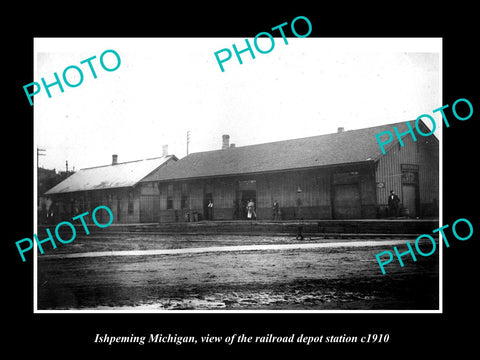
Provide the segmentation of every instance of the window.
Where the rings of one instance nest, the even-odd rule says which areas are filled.
[[[186,195],[182,195],[181,198],[181,208],[183,209],[187,208],[188,200],[188,196]]]
[[[168,184],[167,187],[167,209],[173,209],[173,184]]]
[[[188,184],[186,183],[182,183],[180,188],[181,194],[181,209],[184,209],[188,208],[188,199],[189,201],[188,194]]]

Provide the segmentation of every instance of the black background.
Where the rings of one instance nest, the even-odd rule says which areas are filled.
[[[477,273],[476,262],[480,229],[476,210],[479,203],[477,160],[478,146],[477,133],[480,110],[478,95],[478,56],[478,37],[474,36],[476,8],[459,2],[426,9],[404,3],[386,5],[382,8],[358,3],[354,6],[343,2],[336,8],[320,4],[301,6],[285,3],[251,6],[246,3],[192,6],[185,2],[180,10],[163,3],[131,4],[112,3],[104,9],[93,3],[48,7],[43,4],[7,11],[2,26],[6,46],[2,57],[4,78],[8,80],[2,91],[4,108],[2,158],[4,199],[2,216],[4,227],[2,273],[8,284],[2,292],[4,318],[3,347],[5,353],[39,355],[54,358],[84,354],[125,354],[131,351],[141,355],[149,352],[160,358],[171,353],[205,353],[212,357],[225,351],[230,353],[266,351],[266,356],[292,349],[297,354],[309,353],[321,356],[331,352],[338,355],[346,351],[378,357],[432,355],[441,353],[448,349],[465,355],[476,343]],[[443,251],[443,314],[158,314],[33,314],[33,266],[31,254],[22,264],[14,242],[33,235],[33,112],[23,92],[23,85],[33,82],[33,37],[230,37],[248,38],[301,15],[311,20],[313,30],[310,37],[443,37],[443,103],[451,105],[446,112],[451,126],[443,129],[443,224],[451,224],[459,218],[468,218],[474,225],[474,236],[467,241],[450,240],[450,248]],[[154,333],[202,336],[208,334],[226,337],[234,333],[250,336],[305,334],[311,336],[343,335],[360,336],[370,333],[389,333],[389,344],[314,344],[309,346],[276,344],[202,344],[177,346],[173,344],[115,344],[111,346],[93,343],[95,333],[126,336],[131,334],[147,336]],[[457,121],[451,113],[451,106],[457,98],[467,98],[473,104],[474,116],[466,121]]]

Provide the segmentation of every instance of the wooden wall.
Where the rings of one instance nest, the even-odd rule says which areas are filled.
[[[377,187],[377,201],[381,213],[385,214],[390,190],[394,190],[401,200],[402,198],[402,165],[418,165],[418,179],[419,215],[423,217],[438,216],[439,186],[439,147],[438,142],[433,136],[427,137],[423,137],[415,133],[417,141],[414,141],[410,135],[403,137],[404,146],[402,148],[399,142],[391,147],[386,154],[381,157],[377,163],[376,176],[376,183],[384,185],[381,187]],[[422,130],[427,134],[428,130]]]
[[[145,217],[142,212],[141,221],[149,221],[170,222],[187,221],[187,212],[193,218],[193,213],[197,213],[199,221],[206,218],[205,205],[207,194],[211,194],[214,205],[214,220],[232,220],[246,217],[245,209],[241,208],[239,213],[235,214],[235,203],[240,200],[239,182],[255,180],[256,186],[256,207],[257,219],[262,220],[272,219],[272,205],[275,200],[279,203],[282,219],[331,219],[336,217],[333,207],[334,174],[341,172],[356,172],[353,182],[358,185],[360,213],[356,216],[363,218],[374,218],[376,214],[376,205],[375,180],[372,163],[358,165],[345,165],[337,167],[318,169],[293,171],[265,174],[258,174],[180,181],[160,182],[155,186],[145,182],[141,186],[141,208],[148,208],[143,203],[158,197],[158,215],[150,216],[152,211]],[[301,192],[296,191],[300,188]]]
[[[88,211],[90,215],[85,219],[92,221],[90,217],[92,212],[97,206],[102,205],[109,207],[112,212],[114,217],[113,224],[118,223],[140,223],[140,191],[136,188],[119,188],[117,189],[95,190],[52,195],[54,213],[57,220],[71,221],[74,216]],[[99,217],[98,221],[101,222],[105,217],[105,224],[109,219],[109,214],[102,210],[97,213]],[[132,204],[129,210],[129,202]]]

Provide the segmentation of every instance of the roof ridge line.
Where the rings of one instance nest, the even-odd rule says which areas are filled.
[[[204,153],[211,152],[241,149],[246,147],[250,147],[271,144],[275,144],[284,142],[288,142],[314,138],[324,136],[329,136],[348,132],[357,131],[367,130],[372,129],[378,127],[393,126],[399,124],[415,121],[415,118],[410,120],[400,121],[391,123],[372,126],[363,128],[344,130],[341,132],[334,132],[322,134],[290,139],[279,140],[268,142],[259,143],[248,145],[243,145],[221,149],[205,150],[203,151],[193,152],[186,156]]]
[[[123,162],[115,164],[111,164],[101,165],[83,168],[79,169],[79,171],[82,170],[86,170],[104,167],[115,166],[131,163],[145,161],[149,160],[153,160],[162,158],[166,158],[173,155],[169,155],[167,156],[163,156],[150,158],[140,159],[128,161]]]

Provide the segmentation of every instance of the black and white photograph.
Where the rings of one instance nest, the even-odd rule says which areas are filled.
[[[37,238],[46,240],[36,252],[36,310],[124,312],[203,311],[437,311],[441,309],[438,235],[418,242],[414,239],[439,227],[441,171],[441,118],[432,111],[441,107],[442,42],[439,38],[352,39],[264,36],[253,41],[240,38],[154,39],[65,39],[59,38],[35,39],[36,79],[42,78],[43,90],[34,96],[37,187]],[[417,253],[394,254],[408,251],[407,239],[418,248]],[[229,52],[234,54],[230,60],[220,62]],[[272,48],[268,55],[257,51]],[[61,80],[54,84],[56,71]]]
[[[474,354],[477,334],[472,326],[476,318],[478,258],[477,160],[478,110],[475,9],[463,3],[423,7],[407,3],[379,7],[373,3],[331,4],[298,2],[294,4],[183,3],[177,11],[173,3],[97,4],[37,4],[6,11],[5,32],[3,159],[4,180],[3,305],[5,316],[4,352],[18,356],[28,354],[56,359],[68,356],[154,358],[228,358],[234,357],[377,358],[400,354],[414,358],[434,358],[443,353]]]

